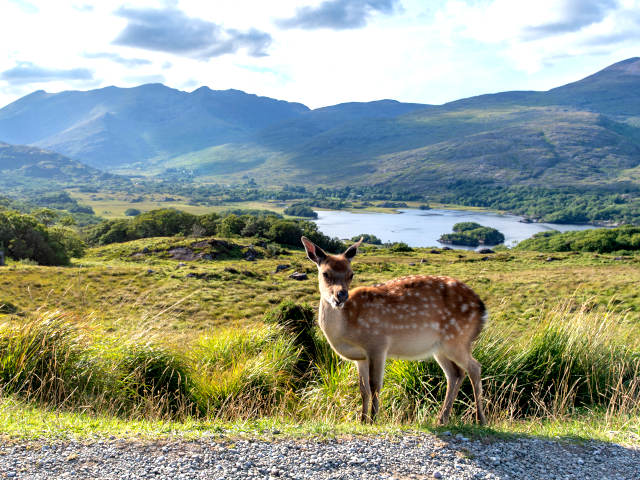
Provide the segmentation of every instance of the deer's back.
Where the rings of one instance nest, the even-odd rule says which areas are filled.
[[[449,277],[417,275],[395,279],[378,285],[353,289],[345,308],[347,316],[348,328],[352,335],[380,347],[385,347],[389,355],[404,358],[424,358],[450,343],[469,346],[482,329],[486,313],[484,304],[473,290],[463,283]]]

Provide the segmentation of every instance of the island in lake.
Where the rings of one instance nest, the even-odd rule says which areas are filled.
[[[439,241],[444,244],[467,246],[476,247],[480,245],[494,245],[503,243],[506,239],[501,232],[494,228],[483,226],[475,222],[461,222],[456,224],[452,227],[453,233],[444,234],[440,236]]]

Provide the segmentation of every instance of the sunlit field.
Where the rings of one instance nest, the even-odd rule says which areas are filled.
[[[45,267],[13,262],[0,275],[0,325],[2,400],[0,417],[6,418],[8,433],[28,436],[40,432],[49,407],[61,412],[56,424],[80,422],[72,431],[87,434],[91,417],[99,431],[125,430],[161,432],[168,428],[192,432],[223,424],[232,429],[260,429],[271,422],[295,432],[335,427],[334,431],[362,431],[357,422],[359,397],[355,367],[335,356],[313,322],[318,298],[314,265],[297,249],[275,251],[243,237],[218,240],[174,237],[146,239],[94,248],[70,267]],[[457,277],[477,291],[490,309],[490,322],[476,344],[474,355],[481,361],[491,431],[524,431],[604,437],[613,430],[623,441],[633,441],[638,430],[640,340],[639,257],[581,253],[547,253],[502,251],[490,255],[458,250],[418,249],[403,254],[367,245],[354,260],[355,286],[376,283],[407,274],[441,274]],[[444,378],[436,362],[389,361],[387,368],[379,427],[385,429],[430,427],[444,395]],[[460,397],[454,406],[454,425],[472,423],[471,387],[466,380]],[[288,278],[293,271],[308,273],[309,279],[300,281]],[[34,422],[19,426],[26,411]],[[256,254],[256,261],[245,260],[249,248]],[[277,265],[288,266],[276,274]]]

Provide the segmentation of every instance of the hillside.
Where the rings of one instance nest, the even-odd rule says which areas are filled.
[[[124,185],[129,183],[127,179],[111,174],[106,173],[57,153],[30,146],[20,145],[10,145],[0,141],[0,188],[5,192],[23,189],[29,190],[38,189],[49,191],[55,187],[60,188],[82,184],[90,184],[94,187],[98,184],[117,184]]]
[[[498,188],[514,186],[571,187],[636,191],[640,180],[640,58],[632,58],[610,66],[582,80],[543,92],[514,91],[474,97],[437,106],[402,103],[391,100],[363,103],[348,103],[310,110],[302,104],[290,103],[234,91],[215,91],[203,87],[189,94],[160,85],[146,85],[129,89],[111,87],[85,92],[65,92],[54,94],[37,91],[0,110],[0,136],[2,140],[46,146],[94,166],[112,171],[163,176],[178,179],[233,183],[253,176],[262,185],[285,183],[340,186],[355,185],[432,194],[447,192],[461,181]]]
[[[190,93],[179,91],[160,84],[150,84],[132,88],[110,87],[88,91],[69,91],[54,94],[38,91],[24,97],[0,110],[0,139],[9,143],[30,144],[48,148],[103,169],[111,169],[120,165],[145,161],[155,157],[167,157],[215,145],[244,140],[253,132],[274,123],[298,116],[309,109],[303,105],[250,95],[237,90],[215,91],[202,87]]]

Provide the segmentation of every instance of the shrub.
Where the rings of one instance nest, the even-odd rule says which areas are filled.
[[[410,252],[414,250],[406,243],[404,242],[396,242],[391,244],[390,244],[388,248],[393,252]]]
[[[318,217],[317,213],[309,206],[304,204],[294,204],[284,209],[284,214],[292,216],[305,217],[310,218],[314,218],[314,219]]]
[[[267,313],[264,318],[264,322],[268,324],[276,324],[282,327],[291,337],[296,345],[302,347],[302,355],[300,359],[299,365],[301,371],[306,371],[310,363],[316,359],[316,352],[313,329],[314,329],[314,319],[315,313],[313,308],[307,304],[297,304],[291,300],[287,300],[282,302],[276,307]]]
[[[125,210],[124,214],[127,216],[131,216],[133,217],[141,214],[141,212],[139,209],[133,208],[129,208]]]
[[[14,314],[18,312],[18,308],[13,304],[11,302],[0,300],[0,314]]]
[[[120,366],[123,376],[121,380],[128,398],[135,405],[141,404],[155,414],[163,415],[181,413],[191,413],[202,409],[202,399],[198,391],[197,385],[192,368],[184,357],[166,347],[150,344],[139,344],[135,343],[127,346],[120,360]]]
[[[10,211],[0,211],[0,245],[5,245],[7,255],[16,260],[29,259],[43,265],[67,265],[71,256],[79,256],[83,254],[84,248],[83,243],[72,229],[60,226],[48,228],[41,224],[33,216]]]
[[[351,240],[352,242],[356,242],[360,240],[360,238],[363,238],[363,242],[366,243],[376,245],[381,245],[382,241],[376,236],[372,234],[362,234],[352,237]]]

